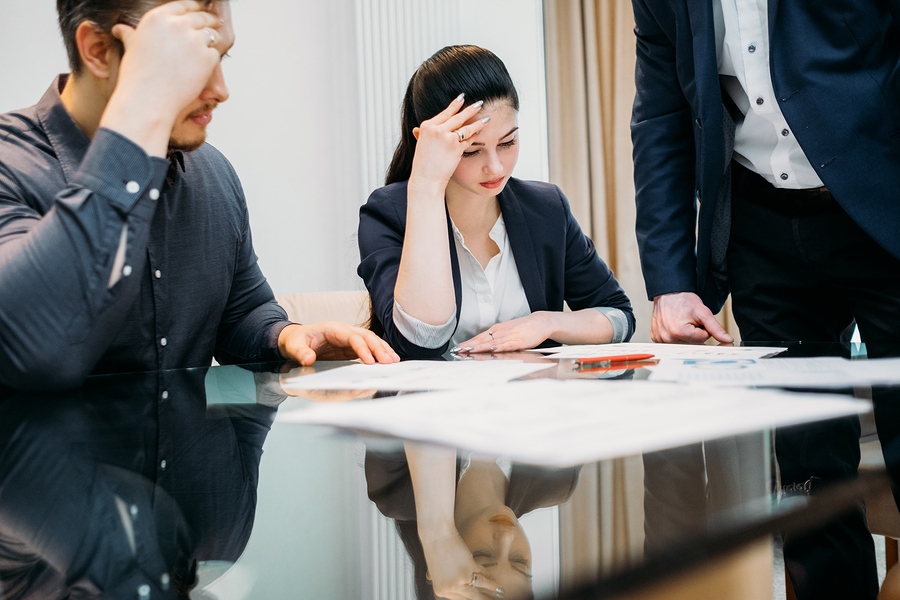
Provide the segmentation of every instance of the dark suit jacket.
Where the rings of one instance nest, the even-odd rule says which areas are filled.
[[[900,62],[900,0],[768,0],[771,79],[780,108],[816,172],[843,208],[867,233],[892,254],[900,258]],[[649,298],[672,292],[696,292],[713,311],[719,309],[728,291],[716,286],[711,275],[710,241],[717,201],[724,196],[732,147],[726,140],[725,122],[730,115],[724,109],[718,74],[712,6],[712,0],[633,0],[637,41],[636,92],[632,121],[637,211],[637,236]],[[700,200],[699,220],[695,200]]]
[[[510,178],[498,199],[525,294],[532,311],[561,311],[565,300],[573,311],[593,307],[614,307],[622,310],[629,319],[629,340],[634,330],[634,319],[630,302],[609,269],[598,256],[590,239],[585,236],[572,215],[567,200],[558,187],[550,184]],[[404,358],[429,358],[441,356],[447,349],[448,343],[436,349],[426,349],[411,343],[398,332],[392,321],[395,285],[399,268],[406,223],[407,183],[401,182],[375,190],[361,209],[358,237],[361,259],[358,271],[372,298],[373,316],[384,327],[384,339]],[[461,311],[462,295],[460,271],[449,217],[450,249],[458,319]]]

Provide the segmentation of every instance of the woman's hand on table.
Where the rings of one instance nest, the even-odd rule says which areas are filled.
[[[501,323],[496,324],[484,332],[458,345],[454,352],[463,353],[508,352],[533,348],[550,338],[554,329],[554,313],[546,311],[538,311],[526,316]]]
[[[369,330],[334,321],[303,325],[293,324],[286,326],[278,336],[278,350],[284,358],[295,361],[304,366],[312,365],[316,360],[351,360],[357,358],[366,364],[399,362],[400,358],[387,343]]]

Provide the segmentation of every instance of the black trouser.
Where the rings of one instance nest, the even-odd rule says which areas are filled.
[[[832,342],[834,355],[841,353],[841,335],[855,319],[872,355],[888,354],[888,343],[900,340],[900,261],[878,246],[842,209],[827,191],[796,191],[776,189],[759,176],[733,163],[732,226],[728,254],[729,277],[735,318],[745,341],[779,341]],[[875,598],[878,590],[873,544],[862,511],[858,511],[811,535],[785,541],[785,562],[799,598]],[[810,426],[787,428],[776,431],[776,451],[784,487],[816,490],[830,482],[854,476],[859,463],[859,421],[853,417]]]

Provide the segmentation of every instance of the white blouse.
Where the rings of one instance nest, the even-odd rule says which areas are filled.
[[[445,324],[435,326],[425,323],[406,313],[398,303],[394,301],[393,315],[394,323],[401,334],[413,343],[424,348],[438,348],[450,338],[450,347],[454,347],[497,324],[532,314],[519,276],[502,215],[500,215],[489,233],[490,238],[495,242],[500,250],[484,268],[467,247],[463,236],[456,226],[451,222],[459,264],[462,289],[462,304],[458,326],[455,311]],[[619,309],[605,307],[598,308],[612,323],[614,331],[613,343],[623,341],[628,328],[626,315]]]

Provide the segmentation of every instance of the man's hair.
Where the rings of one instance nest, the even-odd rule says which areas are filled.
[[[145,13],[171,0],[57,0],[58,21],[68,57],[70,69],[74,75],[80,74],[83,67],[76,41],[76,31],[83,21],[89,21],[104,33],[111,34],[112,28],[117,24],[125,24],[135,27]],[[113,37],[112,42],[122,51],[121,42]],[[209,5],[214,0],[200,0],[204,4]]]

